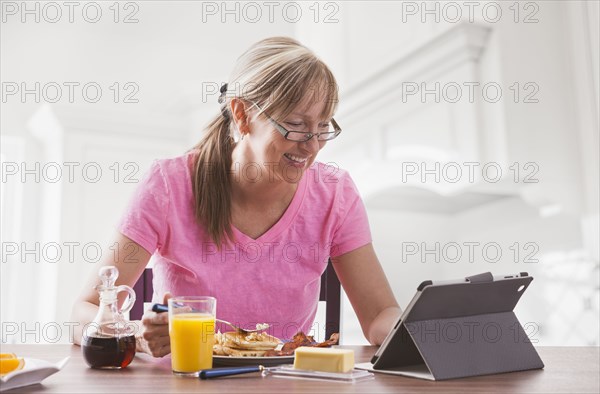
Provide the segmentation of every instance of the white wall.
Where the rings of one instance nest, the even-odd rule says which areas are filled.
[[[401,307],[407,305],[421,280],[458,278],[485,271],[498,274],[528,271],[536,279],[516,310],[521,321],[536,324],[532,337],[544,345],[598,344],[598,120],[597,47],[597,3],[560,1],[535,3],[539,8],[520,9],[520,23],[515,23],[510,1],[502,3],[503,18],[493,24],[477,13],[473,23],[463,17],[464,32],[459,34],[455,23],[421,23],[420,15],[392,25],[389,21],[402,19],[402,3],[354,3],[344,8],[344,22],[327,28],[327,36],[337,38],[324,40],[309,29],[299,34],[329,58],[343,77],[341,108],[345,138],[327,147],[328,158],[351,170],[368,206],[375,246]],[[425,100],[403,100],[401,84],[409,82],[441,83],[492,82],[502,87],[503,95],[496,103],[479,99],[472,103]],[[434,163],[462,163],[468,161],[498,164],[505,175],[496,183],[481,178],[461,184],[410,177],[404,179],[406,162],[426,163],[432,169]],[[465,255],[468,243],[477,242],[476,261],[444,262],[443,248],[457,242]],[[365,343],[350,307],[346,302],[344,340]],[[493,264],[493,256],[482,255],[483,246],[500,245],[503,257]],[[439,264],[422,251],[437,244],[443,252]],[[417,243],[420,252],[402,262],[402,250]],[[534,11],[537,23],[522,23],[522,18]],[[524,103],[525,96],[535,90],[536,103]],[[519,83],[518,103],[514,94],[515,81]],[[535,172],[533,184],[524,177]],[[519,167],[519,178],[515,178],[515,164]],[[444,52],[454,44],[455,51]],[[471,56],[460,57],[461,50]]]

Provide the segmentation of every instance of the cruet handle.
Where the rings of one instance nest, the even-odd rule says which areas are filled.
[[[122,306],[119,312],[123,314],[130,311],[134,304],[136,299],[136,295],[134,290],[130,287],[126,285],[121,285],[117,287],[117,293],[124,291],[128,293],[129,297],[127,303]]]

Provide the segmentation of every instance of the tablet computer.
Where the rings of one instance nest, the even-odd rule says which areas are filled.
[[[369,363],[356,364],[357,368],[378,372],[409,376],[432,380],[439,380],[542,368],[544,365],[525,331],[513,312],[515,306],[533,279],[525,272],[510,275],[494,276],[487,272],[459,280],[435,282],[426,280],[420,284],[414,297]]]

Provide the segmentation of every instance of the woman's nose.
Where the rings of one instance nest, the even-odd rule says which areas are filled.
[[[312,153],[316,153],[320,149],[320,145],[316,135],[314,136],[309,140],[301,143],[306,150]]]

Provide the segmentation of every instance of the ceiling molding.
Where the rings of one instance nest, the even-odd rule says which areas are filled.
[[[477,62],[481,56],[488,40],[491,30],[490,28],[476,24],[468,23],[460,23],[435,35],[421,43],[400,54],[398,58],[380,71],[347,90],[341,92],[340,106],[337,117],[348,122],[357,117],[361,117],[378,106],[380,102],[394,94],[394,90],[402,85],[407,79],[423,80],[434,74],[442,72],[466,61]]]

